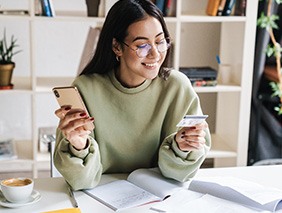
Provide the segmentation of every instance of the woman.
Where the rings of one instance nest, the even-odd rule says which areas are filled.
[[[176,124],[187,114],[202,114],[199,99],[187,77],[178,71],[165,72],[163,68],[170,44],[169,33],[161,13],[155,5],[148,0],[120,0],[112,7],[107,16],[101,32],[94,57],[86,67],[80,76],[76,78],[73,84],[77,87],[82,95],[91,117],[87,117],[86,113],[80,109],[72,109],[70,105],[62,107],[55,112],[60,119],[57,135],[57,141],[54,156],[55,165],[66,180],[75,190],[94,187],[98,184],[103,173],[115,173],[130,172],[138,168],[146,168],[158,166],[162,174],[166,177],[181,181],[185,181],[194,176],[202,163],[210,147],[210,135],[206,121],[193,127],[177,129]],[[90,122],[95,122],[95,129],[86,129],[82,126]]]

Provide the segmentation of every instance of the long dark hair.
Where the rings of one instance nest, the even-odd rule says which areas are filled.
[[[96,73],[104,74],[118,67],[120,63],[116,60],[116,56],[112,50],[112,41],[114,37],[118,41],[124,41],[124,40],[128,33],[127,30],[131,24],[146,18],[148,15],[153,17],[157,19],[161,23],[164,33],[165,37],[169,37],[169,33],[162,14],[158,7],[149,0],[120,0],[116,3],[115,3],[109,11],[101,31],[95,54],[89,63],[84,69],[80,75],[84,75]]]

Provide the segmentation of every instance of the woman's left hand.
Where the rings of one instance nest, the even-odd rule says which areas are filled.
[[[179,130],[176,135],[175,138],[176,141],[180,150],[185,151],[191,151],[201,149],[204,145],[206,141],[205,137],[206,135],[205,129],[208,128],[208,125],[206,121],[191,127],[184,127]]]

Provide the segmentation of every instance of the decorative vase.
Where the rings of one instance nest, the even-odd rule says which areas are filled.
[[[12,86],[11,82],[13,71],[15,67],[15,63],[11,63],[9,64],[0,64],[0,89],[10,89]]]
[[[84,0],[86,1],[87,9],[87,15],[90,17],[98,17],[98,13],[99,9],[100,0]]]

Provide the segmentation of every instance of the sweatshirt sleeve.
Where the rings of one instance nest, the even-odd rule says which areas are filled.
[[[164,176],[170,178],[177,180],[181,182],[184,182],[195,176],[196,173],[202,164],[206,157],[208,151],[209,151],[211,144],[210,134],[207,128],[206,143],[202,149],[193,151],[186,152],[182,151],[178,148],[177,143],[174,138],[175,133],[167,137],[163,142],[160,148],[159,155],[159,159],[158,163],[161,171]]]
[[[75,190],[77,190],[95,187],[99,182],[102,174],[102,168],[100,154],[97,142],[92,138],[94,137],[89,136],[88,141],[88,146],[86,149],[79,151],[73,148],[67,139],[64,138],[59,130],[57,130],[57,140],[55,148],[54,157],[54,163],[56,167],[65,179],[71,186]]]
[[[159,151],[158,161],[158,165],[162,173],[166,177],[171,178],[182,182],[186,181],[195,176],[196,173],[204,161],[209,150],[211,146],[211,139],[210,132],[208,128],[206,130],[206,143],[201,149],[193,151],[186,152],[179,149],[177,143],[174,138],[177,130],[176,125],[184,115],[198,115],[203,114],[202,111],[199,98],[195,92],[190,82],[187,78],[182,78],[178,85],[181,85],[179,90],[173,94],[174,99],[171,102],[172,104],[169,111],[167,113],[167,117],[162,134],[164,139],[161,143]]]

